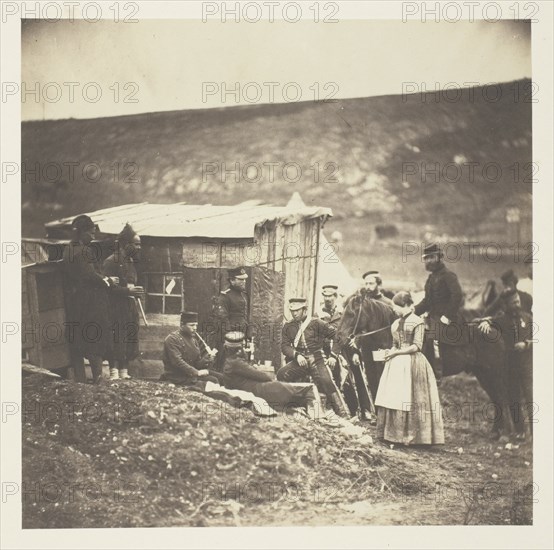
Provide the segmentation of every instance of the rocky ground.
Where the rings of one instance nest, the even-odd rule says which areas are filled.
[[[425,448],[390,446],[375,439],[372,445],[337,428],[326,427],[296,416],[258,417],[246,409],[238,410],[194,392],[151,381],[136,380],[111,382],[103,386],[83,385],[32,375],[23,379],[23,528],[275,525],[481,525],[532,524],[532,501],[539,496],[532,480],[532,444],[516,440],[492,440],[489,435],[494,408],[486,406],[486,397],[472,377],[463,375],[444,380],[441,386],[447,442],[444,446]],[[361,424],[374,437],[374,427]]]

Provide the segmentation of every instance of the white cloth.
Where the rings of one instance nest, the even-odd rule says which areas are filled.
[[[256,416],[276,416],[277,412],[262,398],[255,396],[253,393],[241,390],[230,389],[207,380],[204,392],[209,396],[210,392],[214,392],[225,393],[231,396],[238,397],[242,401],[247,403],[250,402],[253,404],[253,411]]]
[[[410,411],[410,404],[412,400],[412,382],[411,369],[412,355],[398,355],[387,361],[384,368],[379,384],[375,402],[376,406],[403,411]]]

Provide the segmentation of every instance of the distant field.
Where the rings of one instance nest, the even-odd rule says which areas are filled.
[[[375,269],[380,271],[383,277],[385,287],[387,279],[411,282],[418,288],[423,288],[427,275],[419,254],[402,257],[402,237],[393,243],[381,242],[372,239],[373,227],[368,220],[331,220],[326,225],[324,231],[328,237],[335,229],[343,234],[343,243],[337,249],[338,255],[353,277],[360,277],[366,270]],[[460,245],[459,250],[465,254],[457,261],[447,262],[448,267],[456,272],[465,291],[470,293],[480,288],[489,279],[498,279],[503,272],[511,268],[521,277],[526,277],[527,267],[522,261],[528,250],[522,252],[518,262],[513,250],[503,250],[494,262],[494,248],[490,247],[488,260],[486,255],[476,252],[471,259],[469,247]],[[454,258],[455,249],[452,245],[449,250],[451,258]],[[405,240],[414,242],[418,241],[417,237]]]

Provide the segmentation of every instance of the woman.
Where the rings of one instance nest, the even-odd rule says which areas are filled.
[[[111,316],[112,352],[108,358],[110,367],[110,379],[129,379],[128,368],[128,362],[139,356],[139,314],[135,298],[143,295],[142,289],[136,290],[137,274],[134,264],[139,258],[141,243],[140,238],[128,223],[118,235],[115,244],[115,252],[104,261],[103,266],[104,275],[109,276],[115,285],[110,291]]]
[[[380,380],[375,403],[378,408],[377,430],[380,437],[387,441],[410,445],[444,444],[444,432],[441,409],[436,380],[431,366],[421,351],[424,337],[424,320],[413,313],[413,301],[409,292],[399,292],[392,299],[401,316],[392,324],[393,347],[385,352],[386,363]]]

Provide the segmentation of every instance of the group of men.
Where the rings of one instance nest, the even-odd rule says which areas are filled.
[[[292,384],[312,381],[331,409],[339,416],[350,417],[355,413],[347,394],[348,390],[358,394],[353,398],[362,416],[366,414],[371,418],[372,396],[360,394],[360,385],[367,387],[366,374],[360,366],[360,352],[354,346],[338,354],[332,352],[337,329],[341,321],[342,311],[337,285],[325,285],[322,289],[322,302],[316,316],[308,315],[308,301],[304,298],[291,298],[288,305],[292,319],[283,325],[281,337],[281,350],[286,363],[276,371],[277,383]],[[243,346],[248,332],[248,298],[246,292],[247,275],[244,269],[229,270],[229,289],[219,294],[214,309],[214,317],[218,320],[222,335],[221,344],[212,350],[197,334],[197,315],[193,312],[183,313],[181,328],[166,339],[164,346],[165,379],[188,385],[202,384],[209,380],[221,383],[228,379],[231,367],[227,357],[233,355],[235,368],[237,356],[231,350],[231,344]],[[446,267],[440,247],[435,244],[424,248],[423,260],[429,275],[425,285],[425,297],[415,308],[415,313],[426,318],[428,350],[427,354],[439,379],[442,371],[437,365],[446,365],[445,375],[456,347],[465,344],[464,327],[467,323],[462,314],[464,296],[456,274]],[[497,298],[485,311],[479,326],[481,332],[486,333],[494,326],[500,329],[506,350],[505,362],[519,377],[531,377],[531,346],[532,340],[531,295],[517,290],[517,278],[512,270],[501,276],[504,288]],[[362,296],[379,301],[394,309],[393,301],[383,294],[381,274],[374,269],[363,274],[364,287],[359,291]],[[268,383],[272,378],[249,364],[242,353],[241,374],[254,381]]]

